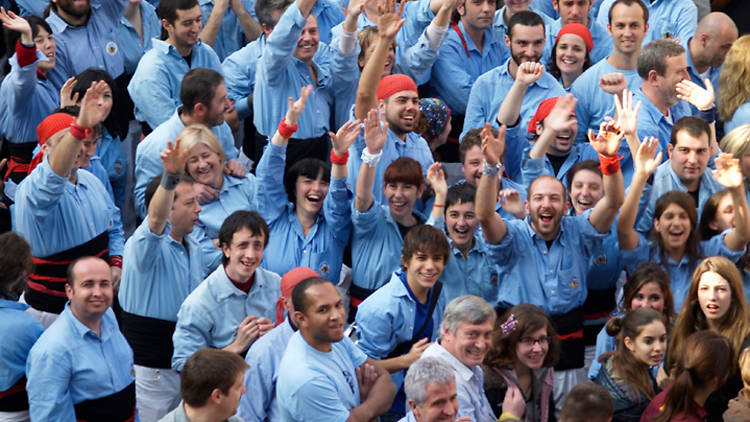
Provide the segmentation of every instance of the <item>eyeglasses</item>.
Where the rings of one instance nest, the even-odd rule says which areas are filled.
[[[523,345],[527,347],[531,347],[538,343],[542,346],[548,345],[550,341],[550,335],[542,336],[537,338],[529,337],[524,337],[520,338],[519,342]]]

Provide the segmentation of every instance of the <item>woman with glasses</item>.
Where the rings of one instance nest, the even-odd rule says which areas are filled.
[[[525,414],[520,419],[526,422],[545,422],[554,420],[553,383],[553,368],[559,357],[560,344],[550,320],[538,306],[527,304],[520,304],[509,309],[498,321],[493,334],[492,349],[488,352],[483,365],[485,393],[496,415],[502,414],[502,405],[508,388],[517,388],[521,393],[526,404]]]

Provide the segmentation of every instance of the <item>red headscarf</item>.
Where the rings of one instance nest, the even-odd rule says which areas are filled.
[[[276,310],[276,325],[279,325],[284,319],[284,301],[286,298],[290,298],[294,287],[302,281],[309,278],[316,277],[321,277],[319,273],[307,267],[297,267],[287,272],[281,279],[281,291],[282,295],[277,299]]]
[[[43,146],[50,137],[63,130],[70,127],[71,124],[75,122],[75,117],[66,113],[55,113],[44,119],[37,127],[37,134],[39,145]],[[37,155],[34,156],[29,165],[28,175],[32,172],[36,166],[42,162],[44,154],[41,150]]]
[[[417,92],[417,85],[409,76],[401,74],[392,74],[381,79],[378,85],[377,92],[377,99],[380,100],[387,98],[398,92],[407,91],[412,91]]]

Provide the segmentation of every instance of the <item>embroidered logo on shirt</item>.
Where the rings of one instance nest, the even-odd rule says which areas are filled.
[[[319,266],[319,271],[322,275],[326,275],[330,272],[330,268],[328,263],[324,261],[325,262],[321,262]]]
[[[118,45],[113,41],[109,41],[106,45],[106,50],[108,54],[112,55],[112,56],[116,54],[118,50]]]
[[[496,286],[498,283],[499,279],[498,274],[493,272],[490,276],[490,281],[493,286]]]
[[[595,258],[595,265],[600,266],[605,265],[607,261],[606,256],[605,254],[602,254]]]
[[[571,288],[575,289],[579,284],[579,282],[577,278],[573,278],[573,280],[570,285],[571,285]]]

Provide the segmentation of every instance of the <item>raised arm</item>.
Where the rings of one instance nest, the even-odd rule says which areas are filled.
[[[435,200],[432,207],[431,216],[435,219],[444,218],[448,186],[445,177],[445,173],[442,169],[442,165],[440,162],[436,162],[429,167],[427,173],[427,179],[435,194]]]
[[[287,127],[296,129],[298,119],[305,107],[306,101],[313,89],[312,85],[307,85],[301,89],[300,97],[296,101],[291,97],[288,98],[288,110],[284,120],[284,125]],[[290,133],[285,131],[283,134],[277,129],[272,138],[272,144],[279,146],[286,146],[293,132]]]
[[[501,105],[496,118],[498,123],[504,125],[511,127],[515,126],[519,121],[522,101],[529,86],[533,83],[540,79],[544,72],[544,65],[534,62],[524,62],[518,68],[515,81],[506,95]]]
[[[230,5],[231,8],[237,16],[246,38],[248,42],[252,42],[259,37],[262,31],[262,27],[260,25],[252,16],[246,8],[242,1],[243,0],[231,0]]]
[[[594,138],[593,131],[589,129],[588,136],[590,144],[599,154],[600,165],[603,175],[603,181],[604,195],[592,210],[589,220],[593,227],[600,233],[604,233],[609,230],[618,212],[624,201],[624,182],[619,162],[618,151],[623,135],[616,123],[610,123],[602,122],[598,134]]]
[[[715,124],[715,94],[713,85],[707,77],[704,81],[706,88],[702,88],[698,85],[688,79],[679,82],[676,87],[678,98],[688,102],[697,108],[700,113],[700,117],[707,121],[710,127],[710,140],[709,149],[711,158],[718,153],[718,145],[716,137]]]
[[[199,35],[201,41],[209,45],[213,46],[217,38],[225,14],[229,6],[229,0],[213,0],[213,7],[210,14],[205,23]]]
[[[566,96],[559,99],[550,113],[548,117],[544,119],[544,129],[542,133],[533,145],[529,153],[529,158],[531,159],[544,157],[548,151],[549,147],[558,134],[566,130],[572,132],[576,124],[576,120],[572,118],[577,100],[572,94],[567,94]]]
[[[506,126],[502,124],[497,137],[493,137],[490,125],[486,123],[481,133],[482,139],[482,149],[484,156],[484,164],[483,173],[478,185],[475,201],[475,211],[486,239],[489,243],[494,244],[500,243],[507,233],[507,228],[502,218],[495,210],[498,191],[498,176],[502,168],[498,165],[505,148],[505,138]]]
[[[715,159],[716,169],[712,171],[714,178],[720,183],[729,189],[733,204],[734,210],[734,228],[724,237],[724,243],[729,249],[737,251],[743,250],[750,240],[750,214],[748,211],[748,205],[745,193],[744,178],[740,168],[739,159],[733,157],[732,154],[722,153]]]
[[[175,189],[184,171],[187,155],[187,151],[180,152],[180,145],[181,141],[178,137],[173,146],[172,141],[168,141],[167,148],[160,154],[164,170],[161,182],[154,194],[149,205],[148,213],[149,227],[152,233],[159,235],[163,233],[166,226],[168,217],[175,197]]]
[[[645,139],[639,146],[634,157],[635,172],[631,182],[630,188],[621,209],[617,224],[617,230],[620,247],[623,250],[633,250],[638,246],[639,236],[634,227],[639,205],[641,195],[648,179],[656,169],[661,161],[662,153],[657,151],[659,150],[659,142],[656,138],[650,137]]]
[[[406,2],[402,2],[398,11],[395,0],[386,0],[378,8],[379,13],[377,43],[373,52],[364,67],[360,78],[356,96],[354,114],[357,119],[362,119],[368,114],[370,110],[377,107],[377,88],[385,66],[386,57],[396,35],[405,21],[401,16]]]
[[[331,171],[331,178],[336,179],[347,178],[347,163],[349,155],[349,148],[358,137],[361,129],[361,120],[356,121],[348,121],[335,133],[329,132],[332,144],[332,151],[331,160],[332,164]]]
[[[360,168],[356,186],[355,207],[357,211],[364,212],[370,209],[374,202],[372,190],[374,183],[376,166],[382,154],[382,150],[387,140],[388,123],[383,123],[381,128],[378,110],[373,107],[368,113],[364,122],[365,138],[366,147],[362,154],[364,158]]]
[[[625,138],[629,148],[632,157],[636,156],[640,143],[638,139],[637,128],[637,118],[641,105],[641,101],[638,101],[634,108],[633,103],[633,94],[627,88],[622,91],[621,98],[617,95],[613,95],[617,114],[617,123]]]

